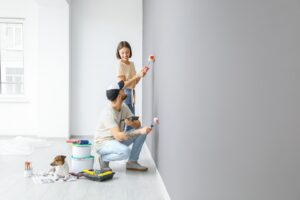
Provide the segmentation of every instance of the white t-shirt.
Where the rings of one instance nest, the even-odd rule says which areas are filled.
[[[95,135],[94,136],[94,144],[96,148],[101,148],[105,142],[111,140],[115,140],[110,130],[112,128],[119,127],[120,130],[123,131],[125,124],[124,119],[133,116],[132,112],[130,110],[127,105],[123,103],[121,108],[119,112],[113,109],[110,102],[109,102],[104,109],[99,120]]]

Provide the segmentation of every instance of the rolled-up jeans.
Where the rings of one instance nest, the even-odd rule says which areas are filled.
[[[124,141],[120,142],[116,140],[111,140],[106,142],[103,147],[99,149],[96,151],[101,157],[104,162],[123,160],[127,159],[129,157],[128,161],[138,161],[141,150],[146,138],[146,135],[140,135],[136,137],[129,140]],[[129,146],[133,143],[131,150],[130,150]]]
[[[124,91],[127,96],[127,97],[124,101],[124,102],[129,108],[133,115],[135,115],[135,104],[133,102],[134,95],[135,91],[136,90],[132,89],[125,88]],[[132,128],[133,127],[129,126],[126,125],[124,129],[125,132],[131,130]]]

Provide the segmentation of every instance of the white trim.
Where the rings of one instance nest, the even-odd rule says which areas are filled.
[[[148,155],[150,159],[151,157],[151,163],[152,161],[154,166],[155,166],[157,174],[158,174],[159,184],[160,182],[160,188],[162,188],[163,198],[165,200],[171,200],[170,195],[169,197],[169,193],[168,193],[162,178],[153,159],[153,158],[147,145],[145,144],[147,143],[144,144],[146,152]]]

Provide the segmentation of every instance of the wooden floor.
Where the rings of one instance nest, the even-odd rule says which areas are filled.
[[[165,195],[162,182],[146,147],[143,148],[139,162],[149,167],[149,172],[134,172],[125,170],[125,161],[115,162],[111,162],[111,167],[116,173],[113,179],[105,182],[97,182],[81,179],[76,181],[70,182],[43,184],[34,184],[31,178],[23,178],[24,166],[24,161],[28,160],[32,162],[34,172],[45,172],[49,170],[51,160],[55,155],[64,154],[68,156],[68,162],[70,166],[71,146],[65,143],[65,140],[61,139],[49,139],[51,146],[35,150],[34,153],[28,156],[0,156],[0,199],[3,200],[83,200],[91,200],[95,199],[100,200],[161,200],[168,199]],[[98,162],[95,162],[95,169],[99,168]]]

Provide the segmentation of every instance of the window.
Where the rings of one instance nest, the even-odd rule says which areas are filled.
[[[23,23],[21,20],[7,19],[0,19],[0,95],[24,95],[24,60],[23,39]]]

